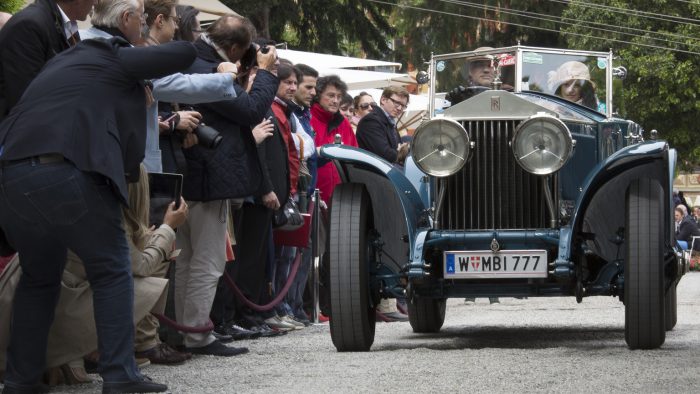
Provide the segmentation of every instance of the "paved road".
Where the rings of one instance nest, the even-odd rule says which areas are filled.
[[[661,349],[652,351],[629,351],[624,342],[624,307],[615,298],[592,297],[577,305],[573,298],[533,298],[525,300],[506,298],[498,305],[489,305],[488,299],[479,299],[476,304],[466,305],[459,300],[449,300],[446,322],[440,334],[414,335],[408,323],[378,323],[376,340],[370,353],[337,353],[332,345],[327,325],[316,326],[274,339],[237,342],[250,348],[250,354],[230,359],[198,357],[184,365],[175,367],[149,366],[143,371],[158,381],[169,382],[172,393],[209,393],[392,392],[650,392],[696,393],[700,390],[700,273],[692,273],[683,278],[678,289],[679,310],[677,327],[667,335],[666,342]],[[69,393],[98,392],[100,385],[96,384],[51,391]]]

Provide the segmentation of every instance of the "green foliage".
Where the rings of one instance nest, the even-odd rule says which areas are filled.
[[[24,4],[24,0],[1,0],[0,3],[0,12],[5,12],[13,14],[17,12],[21,9]]]
[[[280,41],[286,40],[292,48],[309,51],[339,54],[355,54],[360,51],[372,58],[384,58],[389,52],[388,40],[394,35],[394,30],[387,21],[387,16],[391,10],[391,6],[378,4],[367,0],[268,0],[253,2],[246,0],[224,0],[225,5],[250,18],[256,26],[260,35]]]
[[[624,117],[634,120],[647,130],[658,129],[660,137],[669,141],[671,146],[678,149],[681,165],[685,168],[700,165],[700,145],[696,128],[700,107],[697,95],[700,90],[700,79],[697,72],[700,65],[700,55],[678,51],[700,52],[700,26],[697,22],[689,23],[665,20],[670,16],[679,16],[685,18],[700,19],[700,5],[674,1],[598,1],[572,1],[562,16],[577,18],[578,22],[573,26],[563,29],[563,33],[576,33],[581,35],[566,35],[566,40],[571,48],[607,51],[610,47],[620,58],[618,62],[628,69],[628,77],[623,82]],[[632,11],[620,13],[590,7],[591,3],[633,10],[642,10],[652,14],[638,15]],[[619,33],[590,31],[591,23],[603,23]],[[641,30],[637,31],[626,30],[627,26]],[[634,35],[624,35],[625,30]],[[649,16],[662,17],[655,20]],[[668,41],[662,41],[655,38],[662,38]]]
[[[467,51],[483,46],[512,46],[519,42],[524,45],[559,47],[559,34],[553,21],[530,18],[522,13],[528,12],[530,17],[538,14],[555,15],[553,20],[557,20],[563,6],[559,3],[542,0],[488,0],[479,2],[457,1],[412,0],[398,0],[401,6],[397,8],[393,17],[404,39],[402,44],[396,48],[396,60],[413,64],[419,66],[430,58],[431,53],[445,53]],[[533,26],[549,30],[536,30]]]

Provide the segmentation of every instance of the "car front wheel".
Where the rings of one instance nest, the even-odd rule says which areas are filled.
[[[376,308],[370,295],[370,262],[372,255],[369,243],[371,227],[371,202],[363,184],[339,184],[333,192],[329,236],[329,274],[331,315],[330,326],[332,341],[338,351],[368,351],[374,341],[376,320]]]
[[[626,251],[624,276],[625,276],[624,292],[625,306],[625,339],[630,349],[652,349],[660,347],[665,341],[666,322],[664,313],[665,299],[663,257],[663,231],[664,227],[662,193],[661,187],[655,180],[643,178],[633,181],[629,186],[626,197],[627,204],[625,234]]]

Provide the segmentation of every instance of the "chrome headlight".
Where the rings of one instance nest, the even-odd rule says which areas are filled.
[[[539,113],[521,123],[516,129],[511,144],[516,160],[522,168],[531,173],[539,175],[547,175],[558,171],[571,157],[573,149],[573,143],[571,133],[563,122],[551,115]]]
[[[411,146],[414,161],[421,171],[432,176],[445,177],[453,174],[459,171],[469,159],[471,150],[469,137],[467,131],[458,122],[447,119],[434,119],[421,124],[415,132]]]

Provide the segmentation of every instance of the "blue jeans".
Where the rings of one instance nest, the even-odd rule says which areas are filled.
[[[280,246],[275,246],[275,261],[276,259],[274,282],[274,294],[278,295],[281,291],[287,282],[290,271],[290,269],[296,253],[296,247]],[[293,314],[291,307],[286,303],[287,296],[275,307],[277,313],[282,316],[284,315]]]
[[[99,175],[82,172],[68,162],[44,164],[32,160],[8,165],[0,165],[0,223],[10,242],[19,253],[22,274],[15,293],[5,379],[5,386],[17,388],[28,388],[38,383],[44,370],[48,333],[54,317],[54,310],[60,293],[62,273],[65,265],[67,250],[72,250],[84,263],[88,279],[92,288],[100,359],[100,373],[105,382],[125,382],[143,379],[134,362],[133,289],[129,249],[122,226],[121,204],[107,179]]]
[[[286,297],[288,305],[291,307],[294,316],[298,317],[302,317],[306,315],[303,309],[304,303],[303,296],[307,283],[311,265],[312,256],[312,252],[310,248],[304,248],[302,251],[302,258],[297,273]]]

